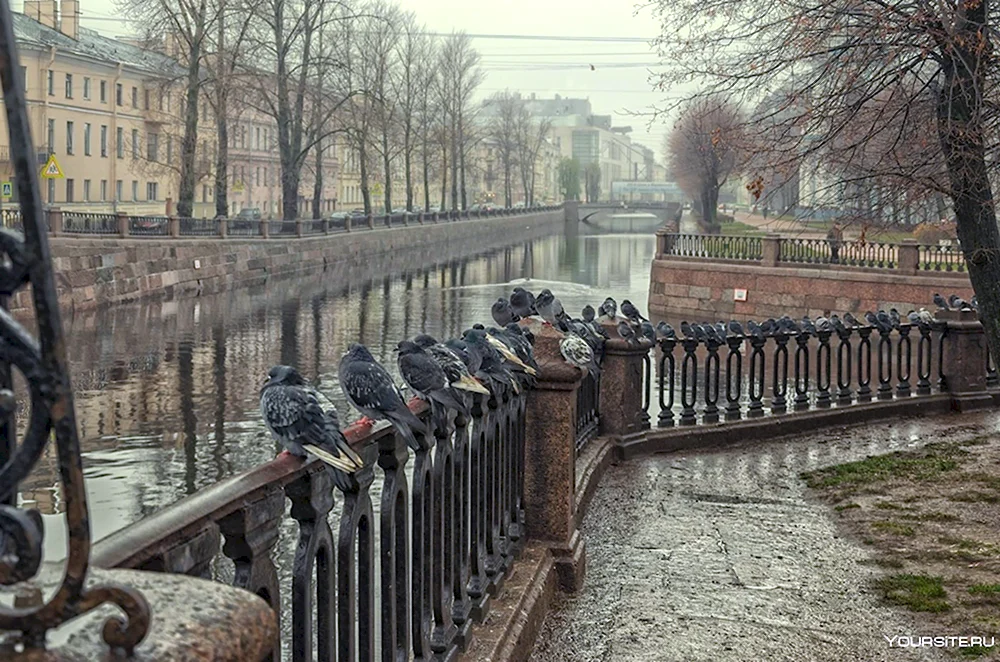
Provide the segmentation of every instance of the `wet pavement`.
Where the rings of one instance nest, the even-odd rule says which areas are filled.
[[[883,605],[869,585],[882,572],[870,563],[873,553],[859,541],[839,536],[832,508],[809,498],[800,472],[947,439],[955,441],[1000,430],[1000,414],[989,413],[914,420],[862,427],[829,429],[812,436],[741,445],[718,451],[650,456],[610,468],[603,478],[583,525],[587,548],[587,575],[584,588],[576,596],[564,596],[544,624],[531,662],[605,662],[866,661],[954,659],[941,650],[890,648],[885,638],[900,635],[980,634],[923,632],[910,613]]]

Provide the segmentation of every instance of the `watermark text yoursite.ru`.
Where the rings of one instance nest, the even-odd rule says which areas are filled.
[[[984,647],[991,648],[995,646],[995,636],[923,636],[903,635],[891,636],[882,635],[891,648],[921,648],[928,647],[947,648],[951,647],[958,648]]]

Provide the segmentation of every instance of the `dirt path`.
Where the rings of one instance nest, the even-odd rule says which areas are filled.
[[[566,599],[547,619],[532,658],[533,662],[622,662],[849,661],[945,660],[957,658],[938,649],[891,649],[885,637],[942,634],[923,631],[908,611],[884,605],[871,583],[885,574],[873,561],[873,551],[860,541],[840,536],[832,507],[809,498],[802,472],[897,450],[916,448],[935,440],[971,438],[1000,427],[1000,415],[992,413],[917,420],[863,427],[833,429],[811,436],[687,455],[656,455],[614,467],[605,475],[583,527],[588,547],[588,575],[582,592]]]

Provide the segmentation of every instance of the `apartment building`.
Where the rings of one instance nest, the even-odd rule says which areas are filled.
[[[122,40],[107,37],[79,25],[79,0],[25,0],[23,14],[14,14],[14,31],[17,39],[33,137],[40,169],[51,154],[59,162],[64,178],[42,180],[42,199],[46,204],[70,210],[119,211],[135,214],[173,214],[179,190],[185,95],[177,81],[184,80],[185,70],[165,53]],[[257,208],[266,216],[281,216],[280,164],[275,120],[247,107],[235,108],[229,124],[228,201],[231,215],[245,208]],[[194,216],[215,216],[216,121],[207,97],[199,99],[199,126],[195,160],[196,182]],[[323,209],[331,211],[336,207],[336,155],[331,148],[324,160]],[[315,162],[303,169],[299,200],[303,215],[309,213],[303,203],[312,201]],[[0,178],[11,182],[13,171],[8,145],[0,144]],[[8,142],[5,119],[0,117],[0,143]]]

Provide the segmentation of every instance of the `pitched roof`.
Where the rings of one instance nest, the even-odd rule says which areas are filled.
[[[56,47],[59,51],[110,64],[116,64],[120,62],[125,66],[158,75],[174,76],[183,74],[184,70],[176,60],[155,51],[140,48],[131,44],[104,36],[91,29],[80,27],[77,41],[54,29],[44,25],[22,13],[13,13],[13,28],[19,46],[42,48]]]

